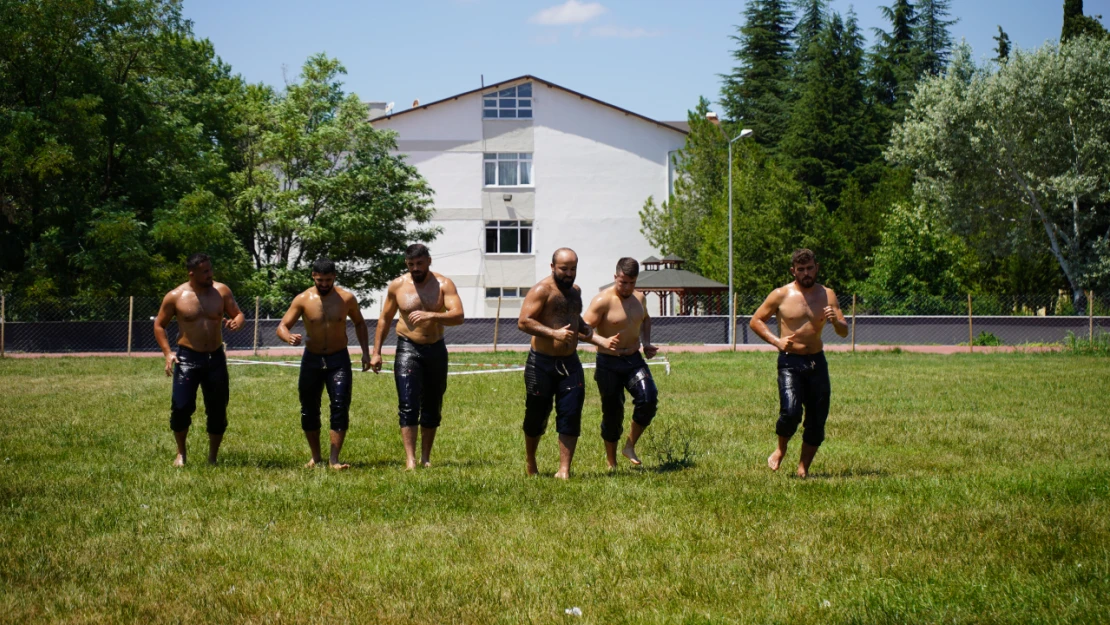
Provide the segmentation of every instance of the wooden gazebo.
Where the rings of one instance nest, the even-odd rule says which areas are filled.
[[[661,259],[652,256],[641,261],[641,271],[637,279],[636,290],[648,294],[655,294],[659,296],[661,315],[720,315],[727,314],[727,285],[717,282],[683,269],[684,260],[674,255],[668,255]]]

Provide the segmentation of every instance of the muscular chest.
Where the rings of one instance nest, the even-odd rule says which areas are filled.
[[[779,308],[779,315],[790,324],[795,326],[807,322],[814,324],[819,324],[823,322],[823,310],[827,303],[823,297],[813,296],[808,298],[799,293],[788,296]]]
[[[314,323],[330,322],[343,322],[346,317],[342,299],[337,296],[333,298],[329,296],[324,298],[317,298],[309,301],[305,307],[303,315],[306,321]]]
[[[223,300],[218,294],[210,294],[203,296],[198,296],[193,293],[186,293],[181,296],[176,305],[176,314],[181,321],[188,322],[195,322],[203,320],[220,320],[223,315]]]
[[[402,289],[398,296],[398,304],[402,312],[409,313],[420,310],[435,312],[443,309],[442,295],[437,282],[419,290],[414,287]]]
[[[615,328],[638,327],[642,321],[644,316],[643,305],[634,297],[630,297],[615,303],[618,305],[611,305],[605,319],[606,323]]]
[[[568,295],[561,292],[557,292],[550,297],[545,307],[545,314],[550,318],[565,325],[576,321],[580,315],[582,310],[582,302],[580,294],[573,289]]]

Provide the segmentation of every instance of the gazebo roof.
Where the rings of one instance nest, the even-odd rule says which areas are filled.
[[[659,259],[654,256],[649,256],[641,261],[640,260],[641,264],[654,263],[659,263],[661,259]]]
[[[684,259],[674,254],[667,254],[661,261],[670,261],[685,262]]]
[[[675,290],[692,289],[723,290],[727,289],[727,285],[715,281],[686,270],[669,268],[653,271],[641,272],[637,279],[636,290]],[[613,284],[611,283],[602,286],[599,290],[607,288]]]

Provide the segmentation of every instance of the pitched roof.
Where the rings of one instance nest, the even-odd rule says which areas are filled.
[[[628,110],[581,93],[531,75],[524,75],[518,77],[492,84],[405,110],[377,117],[370,120],[372,122],[404,115],[450,101],[474,94],[496,90],[505,85],[524,80],[529,80],[543,84],[549,87],[558,89],[579,97],[613,109],[656,125],[663,128],[685,134],[689,134],[688,128],[677,127],[676,122],[662,122]]]
[[[727,289],[727,285],[723,284],[686,270],[668,268],[651,271],[641,271],[637,279],[636,290],[700,289]],[[609,287],[612,283],[601,286],[599,291]]]

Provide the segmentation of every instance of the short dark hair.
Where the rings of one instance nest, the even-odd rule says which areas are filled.
[[[405,260],[414,260],[419,258],[428,257],[430,258],[430,251],[424,244],[416,243],[407,247],[404,253]]]
[[[639,263],[634,259],[630,257],[622,257],[618,262],[616,266],[616,271],[628,277],[637,277],[639,272]]]
[[[188,271],[192,271],[198,268],[202,264],[206,262],[211,263],[211,259],[207,254],[201,253],[195,253],[188,257],[185,264]]]
[[[816,262],[815,253],[806,248],[801,248],[794,251],[792,257],[792,266],[796,266],[800,264],[806,264],[810,262]]]
[[[326,257],[321,257],[314,262],[312,266],[312,273],[324,275],[336,273],[336,267],[334,262],[330,259]]]
[[[552,257],[551,263],[552,265],[556,264],[556,258],[559,253],[565,251],[569,252],[574,255],[577,261],[577,253],[570,248],[566,247],[562,247],[557,249],[553,252]]]

